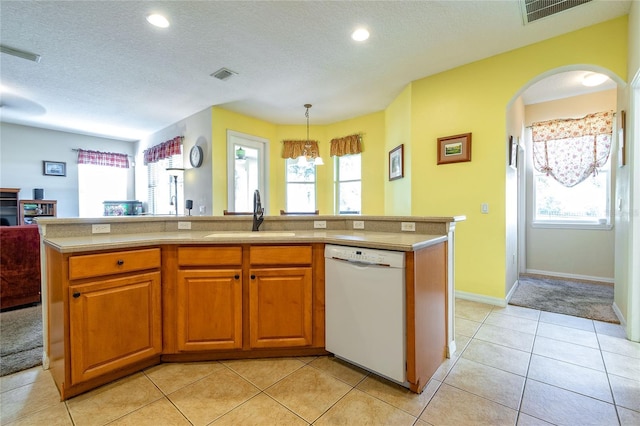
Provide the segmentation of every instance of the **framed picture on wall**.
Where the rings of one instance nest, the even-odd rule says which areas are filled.
[[[516,169],[517,167],[517,161],[518,141],[518,137],[513,136],[509,136],[509,166],[512,168]]]
[[[622,167],[626,165],[627,162],[626,157],[626,142],[625,138],[626,128],[626,113],[624,109],[620,113],[620,126],[618,130],[618,167]]]
[[[438,139],[437,165],[471,161],[471,133],[463,134],[439,138]]]
[[[43,161],[43,174],[50,176],[66,176],[66,162]]]
[[[389,181],[402,178],[404,176],[404,172],[403,143],[389,152]]]

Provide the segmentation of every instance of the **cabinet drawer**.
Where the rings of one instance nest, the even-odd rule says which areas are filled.
[[[312,264],[312,250],[311,246],[250,246],[250,263],[253,265],[291,265]]]
[[[242,264],[242,247],[195,247],[182,247],[178,248],[178,262],[179,266],[236,266]]]
[[[161,256],[159,248],[136,250],[108,253],[75,256],[69,257],[69,279],[73,280],[136,271],[155,268],[159,268],[161,264]]]

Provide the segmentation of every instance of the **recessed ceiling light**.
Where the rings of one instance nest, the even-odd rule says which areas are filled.
[[[369,34],[368,30],[367,30],[363,28],[359,28],[352,33],[352,39],[356,41],[364,41],[368,39],[370,34]]]
[[[163,16],[159,14],[152,14],[147,16],[147,21],[151,24],[158,27],[163,28],[168,28],[170,24],[168,20]]]
[[[590,87],[594,87],[603,84],[604,82],[608,80],[608,76],[604,75],[605,74],[593,73],[588,73],[583,77],[582,84],[585,86]]]

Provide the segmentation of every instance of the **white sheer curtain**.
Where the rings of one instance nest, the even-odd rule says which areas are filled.
[[[568,187],[572,187],[585,180],[588,176],[597,174],[597,170],[606,163],[610,153],[612,132],[613,112],[607,111],[588,115],[579,119],[562,119],[532,123],[533,159],[535,168],[540,172],[552,177],[562,185]]]

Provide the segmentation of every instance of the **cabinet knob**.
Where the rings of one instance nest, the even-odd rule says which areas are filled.
[[[256,277],[256,276],[252,274],[251,277],[251,279],[255,279]]]
[[[74,298],[79,298],[81,294],[82,293],[76,292],[74,292],[73,295]]]
[[[124,260],[120,259],[117,260],[117,265],[121,266],[122,265],[124,264]]]
[[[239,274],[236,274],[234,277],[236,280],[240,278]]]

